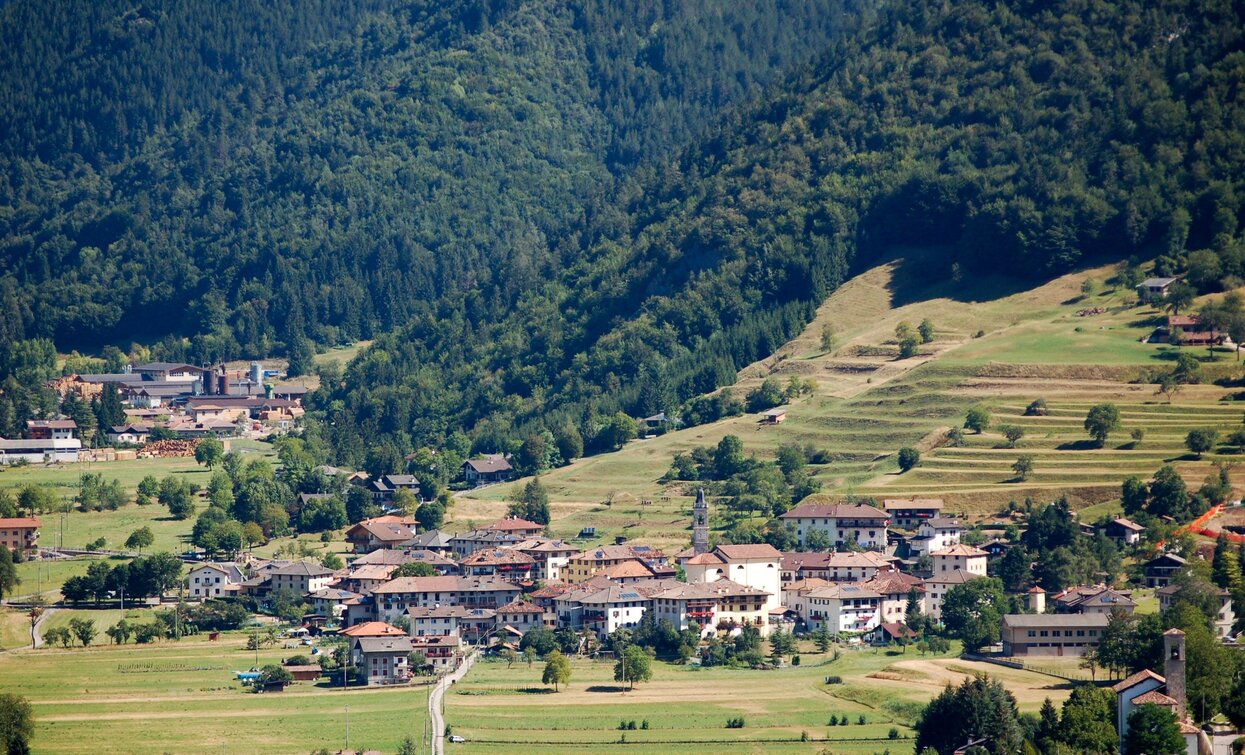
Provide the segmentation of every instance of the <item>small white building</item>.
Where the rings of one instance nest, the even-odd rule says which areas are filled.
[[[192,599],[202,600],[236,594],[239,585],[245,578],[238,566],[233,563],[204,563],[196,566],[190,571],[187,578],[188,594]]]
[[[960,570],[978,576],[987,576],[987,570],[988,552],[963,544],[957,544],[931,553],[934,575]]]
[[[918,527],[916,537],[911,540],[912,547],[920,555],[928,555],[960,543],[964,528],[961,522],[952,517],[934,517],[921,522]]]

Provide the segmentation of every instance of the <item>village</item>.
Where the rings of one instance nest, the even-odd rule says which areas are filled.
[[[96,428],[91,443],[68,412],[26,422],[25,438],[0,440],[0,461],[11,470],[83,475],[73,499],[90,516],[106,517],[114,506],[84,503],[89,478],[119,467],[146,477],[136,492],[169,507],[171,524],[199,515],[173,555],[141,538],[69,547],[61,541],[68,502],[16,495],[14,516],[0,519],[0,546],[36,576],[62,569],[58,594],[9,586],[8,610],[30,615],[28,652],[38,655],[93,653],[102,634],[116,647],[222,642],[243,651],[230,668],[213,671],[222,684],[292,699],[308,686],[319,692],[428,690],[425,739],[430,751],[468,742],[471,729],[455,734],[444,691],[451,685],[496,685],[494,668],[546,663],[541,682],[556,689],[600,663],[629,691],[664,668],[729,669],[758,675],[799,671],[802,657],[830,666],[840,657],[947,657],[983,674],[1047,675],[1049,694],[1060,700],[1068,683],[1095,685],[1112,691],[1116,742],[1123,749],[1135,709],[1151,704],[1173,712],[1188,753],[1226,755],[1239,736],[1223,717],[1200,717],[1188,689],[1205,690],[1205,668],[1187,668],[1184,630],[1156,628],[1158,616],[1203,616],[1210,633],[1192,639],[1201,654],[1207,641],[1238,654],[1241,622],[1236,613],[1245,509],[1225,491],[1195,520],[1177,510],[1191,495],[1162,488],[1163,480],[1120,492],[1122,503],[1081,516],[1057,496],[1011,504],[993,516],[969,515],[934,495],[811,495],[775,514],[764,534],[721,525],[740,518],[707,461],[701,461],[710,488],[682,477],[670,483],[679,516],[660,543],[566,523],[551,518],[539,481],[509,452],[434,455],[455,461],[430,485],[426,460],[413,453],[375,474],[308,462],[303,453],[306,386],[274,369],[150,362],[112,374],[68,374],[46,384],[65,406],[117,404],[125,420]],[[1174,346],[1224,347],[1227,336],[1193,316],[1172,315],[1148,339]],[[206,467],[212,481],[184,489],[185,516],[145,481],[177,461]],[[461,498],[508,486],[509,514],[480,524],[458,510]],[[792,404],[786,401],[743,417],[758,432],[783,432]],[[286,486],[277,520],[259,504],[245,521],[238,507],[274,485]],[[674,419],[663,413],[634,420],[640,443],[675,429]],[[1148,279],[1138,286],[1141,298],[1165,296],[1174,279]],[[889,735],[916,729],[915,719],[895,716]],[[740,440],[728,435],[698,458],[713,457]],[[985,422],[973,409],[964,427],[981,435]],[[1048,407],[1035,400],[1024,413],[1045,416]],[[897,671],[868,665],[874,681]],[[966,742],[957,755],[983,743]]]

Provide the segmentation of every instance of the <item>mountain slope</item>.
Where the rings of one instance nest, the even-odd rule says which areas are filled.
[[[957,278],[994,271],[1044,278],[1092,259],[1166,255],[1166,267],[1183,267],[1187,250],[1210,247],[1226,282],[1245,274],[1239,233],[1245,160],[1239,125],[1244,117],[1243,9],[1228,2],[938,2],[914,0],[889,5],[876,27],[843,41],[764,102],[736,113],[700,146],[647,173],[618,205],[590,212],[573,261],[557,280],[523,297],[515,313],[495,323],[473,316],[471,304],[427,313],[376,345],[349,368],[344,384],[321,401],[340,460],[360,464],[370,443],[389,459],[461,427],[474,428],[477,449],[513,447],[523,438],[575,425],[591,449],[611,446],[609,415],[621,408],[636,417],[677,408],[684,400],[733,381],[737,369],[772,352],[801,329],[817,305],[848,273],[899,244],[918,243],[938,250],[924,262],[926,278]]]
[[[0,138],[0,301],[16,321],[3,331],[8,339],[51,337],[63,349],[168,337],[157,350],[163,357],[193,360],[267,356],[305,341],[335,344],[403,325],[416,313],[470,293],[475,318],[498,319],[525,292],[567,265],[583,215],[639,163],[668,156],[732,105],[748,98],[861,16],[856,2],[770,0],[727,7],[709,0],[656,6],[632,0],[398,2],[393,0],[213,4],[206,14],[189,2],[132,7],[122,3],[47,3],[17,0],[0,8],[0,91],[7,128]]]

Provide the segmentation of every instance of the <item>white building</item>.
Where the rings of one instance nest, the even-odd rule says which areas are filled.
[[[270,572],[270,590],[292,590],[301,596],[330,586],[336,579],[334,572],[318,564],[304,561],[297,561]]]
[[[1231,598],[1231,593],[1227,589],[1217,588],[1216,592],[1219,604],[1219,608],[1213,623],[1217,637],[1222,638],[1232,636],[1232,631],[1236,618]],[[1171,584],[1155,591],[1159,599],[1160,610],[1165,611],[1171,606],[1181,589],[1179,585]]]
[[[700,627],[702,636],[713,635],[720,624],[729,627],[755,626],[763,635],[768,634],[768,612],[766,607],[769,596],[764,591],[726,579],[711,582],[678,583],[652,596],[654,617],[657,621],[668,620],[678,630],[688,629],[693,623]]]
[[[975,579],[982,578],[982,575],[968,572],[963,570],[957,570],[946,572],[937,572],[930,578],[925,581],[925,613],[936,621],[941,621],[941,607],[947,593],[954,587]]]
[[[863,504],[805,504],[799,505],[779,517],[786,523],[795,524],[800,545],[806,545],[808,535],[816,531],[824,533],[834,549],[842,549],[852,542],[866,549],[884,549],[887,544],[888,515],[875,507]]]
[[[769,544],[746,544],[742,545],[720,545],[711,552],[692,557],[683,563],[688,583],[710,583],[723,579],[761,591],[767,595],[765,606],[766,611],[781,607],[782,569],[783,554]]]
[[[68,463],[77,462],[82,443],[76,438],[62,439],[0,439],[0,465],[19,463],[41,464],[46,462],[57,463]]]
[[[836,636],[841,633],[864,633],[877,627],[881,620],[881,594],[860,584],[834,584],[824,587],[815,588],[801,594],[796,605],[792,607],[801,617],[809,628],[815,630],[824,625]]]
[[[934,575],[961,570],[977,576],[987,576],[987,570],[988,552],[963,544],[957,544],[931,553]]]
[[[784,583],[813,578],[817,578],[835,582],[856,582],[871,579],[883,573],[896,572],[895,559],[876,551],[855,552],[804,553],[800,552],[784,553],[781,565],[781,576]]]
[[[228,595],[236,594],[238,586],[245,578],[236,564],[232,563],[204,563],[197,566],[190,571],[187,578],[188,594],[191,598],[202,600],[212,598],[218,598]]]
[[[912,548],[920,555],[927,555],[960,543],[964,527],[958,520],[950,517],[935,517],[924,521],[919,525],[916,536],[911,541]]]

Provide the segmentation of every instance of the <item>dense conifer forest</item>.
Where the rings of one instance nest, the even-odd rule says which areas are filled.
[[[188,360],[264,356],[374,336],[378,342],[310,401],[340,463],[395,467],[404,453],[466,431],[477,449],[498,450],[537,436],[603,450],[625,435],[621,418],[672,409],[731,380],[737,368],[772,351],[807,322],[815,306],[847,276],[896,245],[921,245],[931,277],[1001,272],[1040,280],[1091,259],[1157,258],[1165,271],[1213,258],[1207,289],[1245,278],[1241,181],[1245,180],[1245,9],[1227,0],[1068,0],[710,3],[568,2],[424,3],[287,1],[260,11],[241,1],[200,29],[187,2],[154,10],[101,2],[69,18],[33,2],[10,2],[2,12],[35,28],[26,33],[5,22],[3,168],[0,172],[0,259],[1,365],[33,338],[52,338],[61,349],[154,341],[161,356]]]

